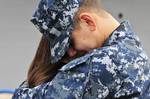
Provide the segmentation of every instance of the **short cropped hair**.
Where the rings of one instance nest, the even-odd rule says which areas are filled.
[[[101,8],[101,0],[83,0],[82,4],[81,5],[79,10],[81,11],[82,10],[100,10]]]
[[[103,9],[101,4],[101,0],[83,0],[81,5],[74,18],[75,27],[76,26],[78,26],[79,22],[79,17],[77,16],[81,15],[79,14],[85,11],[91,12],[89,11],[100,12],[101,10],[101,13]]]

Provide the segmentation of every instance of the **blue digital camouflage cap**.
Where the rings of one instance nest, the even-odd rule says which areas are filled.
[[[38,5],[38,7],[35,12],[30,21],[34,24],[43,35],[49,40],[50,44],[50,52],[51,50],[50,61],[51,63],[55,63],[61,59],[64,55],[68,49],[71,41],[71,37],[70,35],[73,29],[74,21],[73,19],[81,4],[81,0],[41,0]]]

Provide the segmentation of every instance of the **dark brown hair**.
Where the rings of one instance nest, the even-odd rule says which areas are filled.
[[[41,84],[51,80],[56,74],[58,69],[63,65],[62,62],[59,62],[55,64],[50,64],[49,60],[50,54],[49,41],[43,36],[42,36],[37,50],[34,58],[29,69],[27,79],[28,82],[30,87],[33,87]]]

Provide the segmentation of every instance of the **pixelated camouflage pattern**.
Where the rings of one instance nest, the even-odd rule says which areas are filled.
[[[140,42],[139,39],[132,30],[130,25],[128,21],[124,21],[110,36],[101,48],[95,49],[91,51],[85,55],[74,60],[63,66],[59,71],[52,81],[42,84],[33,88],[29,88],[27,82],[21,84],[19,88],[16,89],[13,99],[150,99],[150,67],[147,56],[144,51]]]
[[[69,46],[70,42],[70,35],[74,27],[74,18],[75,14],[78,10],[82,0],[41,0],[38,5],[37,9],[33,15],[31,21],[44,36],[45,37],[49,40],[50,44],[51,55],[49,60],[50,60],[51,63],[55,63],[61,59],[63,57],[67,50]]]

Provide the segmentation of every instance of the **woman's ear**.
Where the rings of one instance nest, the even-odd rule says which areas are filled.
[[[79,16],[80,21],[86,23],[86,24],[90,29],[92,31],[96,30],[96,22],[91,13],[87,13],[83,12],[85,13],[81,13]]]

